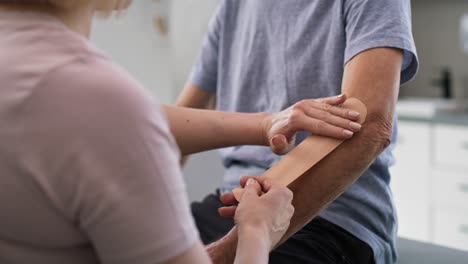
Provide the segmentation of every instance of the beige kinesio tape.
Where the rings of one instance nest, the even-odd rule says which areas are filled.
[[[344,142],[344,140],[336,139],[323,136],[311,135],[302,142],[277,163],[263,174],[263,177],[274,179],[274,182],[283,186],[287,186],[298,178],[337,148],[340,145]],[[367,112],[366,106],[359,100],[355,98],[350,98],[341,106],[344,108],[356,111],[360,113],[359,123],[363,124],[366,118]],[[243,188],[235,188],[233,193],[237,201],[240,201],[243,192]]]

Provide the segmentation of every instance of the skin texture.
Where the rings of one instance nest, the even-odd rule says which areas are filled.
[[[349,97],[357,98],[366,105],[368,112],[366,120],[360,132],[342,144],[332,153],[308,171],[300,178],[288,186],[294,193],[293,204],[295,208],[295,212],[288,230],[282,240],[284,241],[302,228],[356,181],[371,164],[380,153],[389,145],[393,129],[393,119],[400,83],[400,71],[403,59],[403,52],[397,49],[387,48],[376,48],[361,53],[346,64],[343,80],[342,92]],[[229,205],[236,204],[235,198],[231,192],[222,197],[223,202]],[[229,248],[235,251],[235,237],[224,240],[231,245],[222,245],[223,249]],[[221,214],[227,216],[233,212],[233,206],[219,210]],[[226,263],[233,261],[221,258],[217,255],[211,255],[215,262]],[[209,252],[216,252],[217,243],[207,246],[210,248]],[[241,182],[242,187],[245,183],[246,177]],[[236,233],[229,233],[228,236],[234,236]]]
[[[276,154],[285,154],[294,146],[296,131],[307,130],[317,135],[326,135],[343,140],[351,138],[355,132],[360,131],[361,125],[355,121],[359,118],[359,114],[345,108],[331,107],[343,103],[346,99],[345,95],[317,100],[304,100],[281,112],[272,114],[264,113],[239,113],[221,112],[171,106],[164,106],[170,125],[173,134],[183,155],[199,152],[212,149],[238,145],[261,145],[270,146]]]

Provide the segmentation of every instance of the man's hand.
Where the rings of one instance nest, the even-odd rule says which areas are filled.
[[[281,155],[286,153],[295,145],[295,136],[297,132],[303,130],[311,132],[313,134],[327,136],[339,139],[348,139],[361,129],[361,125],[356,122],[359,118],[359,113],[351,110],[338,107],[346,101],[346,95],[340,95],[332,97],[319,99],[311,99],[300,101],[287,109],[280,112],[268,115],[263,122],[263,129],[265,137],[273,152]]]

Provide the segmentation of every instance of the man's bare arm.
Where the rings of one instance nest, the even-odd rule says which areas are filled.
[[[296,210],[289,229],[284,238],[285,240],[299,230],[354,183],[368,168],[379,154],[389,145],[393,130],[392,126],[394,114],[400,83],[400,72],[404,54],[401,50],[386,48],[379,48],[366,51],[356,56],[346,65],[344,74],[342,91],[348,96],[357,98],[366,104],[368,112],[367,118],[361,131],[354,137],[346,142],[289,186],[294,194],[293,204]]]
[[[378,155],[387,147],[391,140],[393,119],[400,83],[400,74],[403,57],[403,52],[397,49],[379,48],[366,51],[353,58],[346,66],[343,81],[342,91],[349,97],[354,97],[365,103],[368,112],[366,120],[360,132],[351,139],[346,141],[333,152],[308,171],[304,175],[288,186],[294,193],[293,205],[296,209],[289,228],[282,240],[283,242],[308,223],[356,181],[369,167]],[[236,234],[232,232],[227,235],[233,238],[225,240],[224,249],[229,248],[227,244],[231,244],[231,249],[235,248]],[[232,193],[221,198],[227,205],[236,201]],[[211,245],[211,252],[216,252],[219,245]],[[243,178],[241,184],[244,185],[247,178]],[[219,263],[230,263],[225,259]]]

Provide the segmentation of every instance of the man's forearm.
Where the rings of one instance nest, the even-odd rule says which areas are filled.
[[[399,79],[402,60],[402,51],[387,49],[376,49],[378,50],[367,51],[350,62],[346,69],[343,84],[343,92],[350,97],[356,97],[367,105],[368,116],[360,132],[355,135],[352,139],[348,140],[289,186],[294,193],[293,204],[296,210],[289,229],[284,238],[289,237],[299,230],[316,216],[329,204],[333,201],[356,181],[369,167],[375,159],[389,144],[392,133],[393,116],[399,88]]]
[[[332,202],[358,179],[382,151],[386,144],[386,140],[376,138],[372,139],[378,126],[374,124],[367,124],[363,128],[354,138],[343,143],[337,150],[332,153],[294,182],[288,187],[293,191],[294,195],[293,204],[296,210],[289,229],[285,236],[289,237],[299,230],[316,216],[329,204]]]

